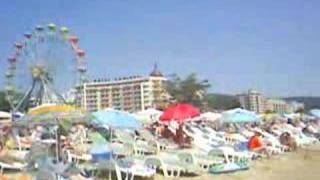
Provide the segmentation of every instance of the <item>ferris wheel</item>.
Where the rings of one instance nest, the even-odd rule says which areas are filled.
[[[19,112],[23,112],[28,108],[32,106],[37,106],[48,103],[64,104],[67,100],[66,94],[75,89],[75,87],[81,85],[85,80],[86,69],[85,52],[84,50],[80,49],[78,44],[79,40],[77,36],[71,35],[67,27],[57,27],[55,24],[51,23],[46,26],[37,26],[30,32],[25,33],[22,41],[15,42],[13,54],[7,58],[9,63],[6,73],[5,71],[6,83],[6,96],[10,104],[13,111]]]

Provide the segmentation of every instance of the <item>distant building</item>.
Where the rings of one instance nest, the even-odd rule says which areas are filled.
[[[114,80],[105,79],[101,79],[86,83],[80,87],[77,88],[77,105],[88,111],[95,111],[102,110],[108,108],[112,108],[116,109],[130,112],[134,112],[146,109],[151,107],[155,107],[160,106],[162,102],[166,100],[168,94],[165,92],[164,85],[166,79],[157,68],[157,65],[155,65],[153,70],[148,77],[135,76],[113,79]]]
[[[248,90],[248,92],[237,95],[238,98],[240,103],[241,107],[248,110],[253,111],[257,113],[261,113],[265,112],[265,98],[260,92],[252,90]]]
[[[237,95],[238,98],[242,108],[259,113],[264,113],[267,111],[269,111],[277,113],[292,113],[299,109],[304,108],[304,104],[303,103],[293,102],[286,102],[285,100],[276,98],[268,98],[259,92],[254,90],[248,90],[248,92]]]
[[[291,110],[289,110],[289,106],[286,101],[285,101],[281,99],[266,99],[266,105],[265,109],[270,111],[273,112],[283,114],[283,113],[287,113]]]

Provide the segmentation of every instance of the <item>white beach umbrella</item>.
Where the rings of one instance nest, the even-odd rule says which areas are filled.
[[[133,115],[140,121],[145,124],[148,123],[153,122],[158,120],[162,113],[162,111],[154,109],[155,108],[148,108],[150,109],[143,110],[138,112],[134,114]]]
[[[204,112],[206,113],[202,113],[200,116],[200,118],[211,121],[215,121],[219,119],[220,117],[221,119],[221,115],[220,113],[208,112]]]

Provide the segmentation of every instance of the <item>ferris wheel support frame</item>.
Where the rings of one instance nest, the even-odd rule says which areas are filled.
[[[39,86],[39,90],[36,93],[35,100],[35,104],[40,105],[44,103],[42,102],[50,102],[50,99],[56,99],[56,102],[54,103],[66,103],[65,99],[51,87],[49,80],[48,80],[45,78],[42,78],[38,79],[33,79],[33,81],[32,85],[15,108],[12,110],[15,112],[19,112],[23,110],[29,105],[32,93],[35,91],[36,86]]]

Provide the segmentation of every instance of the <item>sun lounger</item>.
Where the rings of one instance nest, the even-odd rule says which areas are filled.
[[[26,163],[14,162],[10,163],[4,162],[0,162],[0,174],[2,174],[4,169],[15,170],[21,170],[27,166],[27,164]]]
[[[133,179],[135,175],[136,176],[145,178],[149,178],[154,176],[156,172],[155,170],[146,166],[145,167],[144,161],[136,158],[132,158],[128,157],[129,158],[124,158],[117,160],[117,165],[118,165],[121,172],[125,172],[127,176],[131,176],[131,179]]]
[[[157,153],[157,147],[156,147],[151,144],[150,144],[146,141],[141,140],[137,139],[134,144],[134,151],[136,155],[144,156],[149,154],[153,154]]]
[[[190,133],[190,129],[186,129],[185,131],[186,133],[194,138],[193,144],[199,149],[204,151],[208,153],[211,151],[214,152],[214,151],[221,152],[219,155],[225,156],[224,157],[227,162],[232,162],[236,160],[245,159],[251,159],[252,153],[248,152],[249,151],[243,152],[237,152],[235,151],[233,146],[225,144],[220,144],[217,142],[211,141],[207,139],[204,138],[204,136],[199,136],[199,134],[194,133],[191,131]]]
[[[238,144],[236,143],[247,141],[248,139],[242,135],[237,133],[231,133],[233,134],[228,133],[224,133],[224,137],[225,141],[229,142],[231,144]]]
[[[225,139],[219,136],[217,136],[219,135],[215,133],[211,133],[209,132],[205,133],[204,131],[197,127],[190,126],[185,128],[187,129],[185,130],[188,130],[190,135],[190,136],[194,137],[195,136],[200,137],[200,136],[210,142],[215,143],[224,144],[228,142],[226,141],[225,140]]]
[[[86,153],[78,154],[73,153],[71,150],[66,150],[67,158],[68,162],[73,162],[77,164],[81,161],[88,161],[92,160],[92,156],[91,155]]]
[[[113,142],[109,144],[111,148],[113,151],[114,155],[119,156],[130,156],[134,154],[134,145],[131,141],[131,143],[127,142],[125,143],[117,141],[113,141]]]
[[[163,153],[160,155],[165,161],[174,162],[178,165],[182,167],[183,167],[182,172],[187,173],[195,174],[199,174],[202,172],[203,172],[201,168],[198,164],[195,158],[191,153],[183,152],[177,151],[179,152],[169,152]],[[170,158],[171,159],[166,159],[166,158]]]
[[[178,148],[178,145],[168,139],[159,138],[150,133],[149,131],[145,130],[140,130],[139,133],[140,134],[138,138],[137,136],[137,140],[141,139],[145,141],[149,144],[149,146],[155,147],[157,151],[157,153],[163,151],[167,150],[176,149]]]
[[[183,170],[183,167],[180,166],[176,164],[176,162],[169,161],[161,159],[160,157],[155,156],[151,156],[146,158],[144,163],[146,166],[151,168],[155,170],[159,169],[162,170],[163,173],[166,178],[178,178]]]
[[[176,153],[180,159],[180,160],[185,162],[186,163],[192,163],[200,168],[197,170],[203,172],[208,172],[209,168],[216,164],[219,164],[224,163],[224,159],[217,156],[209,156],[206,152],[202,151],[198,151],[194,149],[188,149],[184,150],[181,150],[173,152]]]
[[[150,168],[145,165],[144,161],[139,162],[130,160],[130,159],[125,158],[123,159],[115,160],[111,160],[103,162],[95,162],[97,163],[90,162],[79,164],[78,167],[87,171],[103,170],[107,170],[110,172],[115,172],[117,180],[129,179],[133,180],[135,176],[144,177],[144,178],[148,177],[149,178],[153,176],[156,172],[154,169]],[[107,179],[111,180],[113,179],[111,175],[111,173],[109,173],[109,178]],[[123,173],[125,176],[124,178],[122,175]],[[91,176],[94,176],[93,172]]]
[[[2,173],[4,169],[17,170],[21,170],[27,166],[27,163],[24,162],[28,153],[29,153],[29,150],[10,150],[8,151],[7,152],[7,156],[3,157],[2,161],[1,159],[0,162],[0,169],[1,173]]]
[[[129,132],[125,131],[116,131],[116,137],[114,141],[120,142],[126,144],[131,144],[133,148],[133,152],[137,155],[141,155],[142,156],[148,154],[153,154],[157,152],[157,146],[153,147],[154,143],[150,143],[138,137],[135,137],[135,135]]]
[[[115,130],[114,135],[116,136],[113,139],[123,142],[127,142],[131,143],[134,142],[135,138],[135,136],[133,132],[131,132],[124,130]]]

